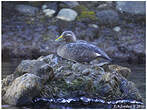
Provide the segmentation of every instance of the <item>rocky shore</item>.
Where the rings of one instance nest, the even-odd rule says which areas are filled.
[[[79,40],[85,40],[99,47],[103,50],[115,61],[139,64],[145,64],[145,60],[146,54],[145,50],[146,24],[145,18],[146,18],[145,1],[112,1],[114,2],[106,1],[84,1],[86,2],[78,1],[36,1],[16,2],[2,1],[2,59],[13,58],[21,58],[23,59],[12,74],[8,75],[2,79],[2,104],[14,105],[15,106],[29,105],[40,99],[48,99],[53,103],[54,99],[61,103],[65,102],[69,103],[75,99],[82,102],[87,102],[92,100],[96,102],[111,104],[110,102],[114,103],[127,102],[129,101],[134,104],[139,104],[143,105],[143,99],[135,85],[134,82],[128,80],[128,76],[133,74],[129,68],[117,65],[112,63],[102,62],[100,63],[98,59],[93,61],[88,64],[84,64],[67,60],[56,55],[57,47],[63,42],[55,42],[55,39],[64,31],[68,30],[73,31]],[[60,99],[68,99],[66,101]]]
[[[46,56],[42,56],[35,60],[23,60],[18,66],[13,74],[9,75],[4,79],[2,81],[2,99],[4,104],[14,105],[19,106],[32,104],[32,99],[43,98],[53,99],[60,98],[78,98],[85,97],[95,99],[99,99],[103,100],[107,102],[115,100],[133,100],[137,101],[142,102],[142,98],[138,90],[133,82],[127,80],[128,75],[130,75],[131,71],[129,68],[111,64],[103,63],[99,64],[94,61],[89,64],[83,64],[75,62],[69,61],[58,56],[53,54]]]
[[[55,52],[59,44],[53,41],[65,30],[70,30],[74,32],[78,39],[85,40],[95,44],[101,48],[112,58],[116,60],[126,61],[130,63],[145,63],[145,15],[145,2],[141,1],[131,2],[126,1],[122,2],[107,2],[109,1],[102,2],[98,1],[88,2],[73,1],[53,2],[32,2],[2,2],[2,53],[3,57],[10,57],[33,58],[37,58],[42,55],[47,55]]]

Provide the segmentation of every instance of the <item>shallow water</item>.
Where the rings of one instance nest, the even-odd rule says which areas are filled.
[[[142,96],[144,100],[144,104],[145,104],[146,98],[146,88],[145,90],[146,85],[146,81],[145,68],[145,64],[137,64],[137,65],[125,63],[119,63],[119,65],[124,66],[131,68],[132,72],[129,76],[128,79],[128,80],[133,81],[136,85],[136,86],[139,90],[139,91]],[[6,75],[12,74],[15,70],[15,69],[21,61],[23,59],[12,58],[14,59],[3,59],[2,64],[2,79],[6,77]],[[64,104],[50,104],[50,107],[49,104],[45,104],[45,105],[42,106],[42,105],[36,107],[35,105],[35,108],[38,108],[66,108],[84,108],[82,107],[87,108],[112,108],[112,105],[100,104],[93,104],[89,106],[86,107],[85,105],[78,105],[80,106],[76,105],[75,107],[73,103],[71,106],[68,106]],[[7,105],[2,105],[2,108],[18,108],[18,107]],[[29,108],[27,107],[20,107],[23,108]],[[30,108],[34,108],[34,107],[28,107]]]

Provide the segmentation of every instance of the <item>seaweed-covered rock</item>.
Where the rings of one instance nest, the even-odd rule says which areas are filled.
[[[20,76],[26,73],[31,73],[36,75],[40,77],[44,83],[48,80],[52,78],[54,75],[53,70],[48,64],[43,61],[39,60],[23,60],[16,69],[14,73],[15,77]]]
[[[38,96],[40,93],[41,87],[42,89],[41,79],[37,76],[33,74],[28,73],[26,74],[25,74],[17,78],[13,81],[11,85],[9,85],[8,90],[7,88],[6,92],[3,97],[3,101],[8,104],[13,105],[26,105],[32,103],[32,99],[36,96]]]
[[[10,74],[12,75],[9,75],[5,78],[2,80],[2,96],[4,96],[4,93],[5,95],[7,88],[8,90],[8,86],[12,84],[13,80],[15,80],[14,74]]]
[[[127,99],[142,100],[142,99],[138,91],[135,87],[132,81],[131,83],[125,78],[131,72],[129,68],[124,67],[105,64],[101,66],[103,67],[98,66],[98,64],[87,64],[75,63],[71,61],[65,60],[61,58],[54,55],[50,55],[42,58],[40,58],[44,61],[48,62],[50,66],[54,69],[55,76],[54,80],[49,83],[50,84],[45,85],[41,92],[41,96],[44,97],[50,98],[55,97],[61,98],[66,97],[72,97],[89,96],[90,98],[94,98],[96,97],[107,101],[110,100],[123,99]],[[134,95],[131,99],[132,94],[135,94],[135,98]],[[127,92],[129,89],[133,91],[131,92],[132,91]],[[124,84],[128,85],[125,88]],[[104,65],[105,65],[105,68],[103,68]]]
[[[81,5],[74,7],[74,11],[75,9],[78,13],[77,21],[79,21],[87,23],[95,23],[96,21],[97,20],[95,11],[89,9],[84,5]]]
[[[123,77],[127,78],[128,76],[131,72],[131,70],[129,68],[120,66],[118,65],[109,65],[108,68],[111,72],[116,72],[122,75]]]
[[[105,63],[97,64],[98,60],[91,62],[93,63],[87,64],[83,64],[64,59],[56,55],[52,54],[51,55],[39,57],[37,60],[25,60],[21,62],[14,73],[15,77],[11,76],[13,80],[8,81],[9,78],[3,80],[2,92],[4,96],[3,98],[4,102],[10,104],[14,105],[29,104],[33,98],[37,95],[42,98],[78,98],[82,97],[95,98],[101,99],[106,101],[117,100],[130,99],[140,101],[142,101],[142,97],[140,95],[138,90],[133,82],[129,81],[126,79],[128,74],[130,74],[131,70],[125,67],[120,66],[116,65],[111,65],[107,63]],[[14,81],[14,79],[17,75],[17,77]],[[35,94],[34,92],[35,89]]]

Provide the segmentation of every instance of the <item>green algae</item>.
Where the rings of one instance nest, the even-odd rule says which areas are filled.
[[[81,13],[77,18],[78,21],[81,21],[81,19],[87,18],[91,20],[96,20],[97,19],[96,16],[95,12],[91,11],[82,11]]]
[[[84,19],[97,20],[96,15],[97,14],[93,11],[90,11],[88,8],[83,5],[79,5],[81,6],[77,6],[75,9],[79,14],[78,18],[77,16],[77,21],[82,21],[80,20]]]
[[[79,13],[83,12],[84,11],[88,11],[88,8],[87,7],[83,5],[80,5],[74,8],[74,10],[75,10]]]

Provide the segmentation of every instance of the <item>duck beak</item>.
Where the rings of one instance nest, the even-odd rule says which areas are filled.
[[[62,35],[58,37],[55,41],[57,41],[63,37]]]

